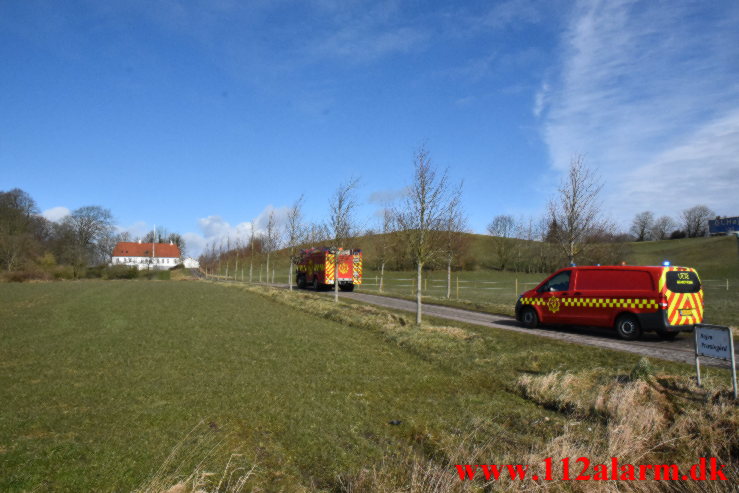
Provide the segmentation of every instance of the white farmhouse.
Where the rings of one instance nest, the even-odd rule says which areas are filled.
[[[119,265],[134,266],[140,270],[145,269],[169,269],[180,264],[180,251],[178,247],[171,243],[143,243],[139,242],[119,242],[113,250],[111,266]]]
[[[185,268],[196,268],[196,269],[200,267],[199,261],[191,257],[188,257],[184,259],[183,264]]]

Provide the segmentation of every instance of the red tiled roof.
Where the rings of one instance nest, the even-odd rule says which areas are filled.
[[[113,250],[113,257],[152,257],[152,244],[155,258],[180,258],[180,253],[179,248],[175,245],[160,243],[153,244],[151,243],[125,242],[119,242]]]

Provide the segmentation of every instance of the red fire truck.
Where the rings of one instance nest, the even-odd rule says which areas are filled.
[[[627,340],[639,339],[643,331],[653,330],[664,339],[674,339],[680,331],[692,331],[695,325],[703,321],[704,304],[702,287],[697,272],[691,268],[671,266],[666,262],[664,266],[575,266],[557,271],[533,289],[522,294],[516,305],[516,318],[525,326],[534,328],[540,324],[613,327],[621,338]]]
[[[335,271],[335,261],[336,255],[330,248],[311,248],[306,250],[302,250],[296,262],[296,285],[302,289],[310,285],[316,290],[334,285]],[[355,286],[362,283],[362,250],[352,250],[338,249],[339,263],[339,274],[338,278],[339,288],[343,291],[353,291]]]

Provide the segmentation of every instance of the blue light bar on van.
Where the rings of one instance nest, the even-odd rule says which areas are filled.
[[[670,266],[670,261],[665,260],[663,263],[663,266],[668,267]]]

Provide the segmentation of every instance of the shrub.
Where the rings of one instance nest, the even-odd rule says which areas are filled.
[[[94,279],[103,277],[103,273],[106,268],[105,266],[95,266],[88,268],[84,274],[84,278],[85,277],[89,279]]]
[[[638,362],[635,366],[631,371],[630,376],[630,380],[634,381],[637,380],[645,380],[654,374],[654,369],[649,360],[643,357]]]
[[[149,280],[170,280],[171,274],[169,270],[143,270],[138,273],[139,278]]]
[[[114,266],[108,267],[102,272],[103,279],[136,279],[138,276],[138,268],[131,266],[118,265]]]
[[[25,270],[20,271],[14,271],[5,273],[4,278],[7,282],[25,282],[34,279],[38,279],[37,273]]]
[[[57,266],[52,272],[53,278],[57,280],[70,280],[74,278],[74,272],[72,266]]]

